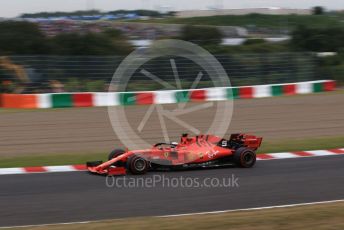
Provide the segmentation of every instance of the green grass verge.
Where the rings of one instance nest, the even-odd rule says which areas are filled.
[[[87,161],[100,160],[105,160],[108,153],[104,152],[102,153],[97,152],[93,153],[71,153],[55,154],[39,155],[35,155],[29,156],[29,155],[13,157],[0,157],[0,168],[11,167],[15,167],[38,166],[61,165],[79,164],[83,164]]]
[[[0,168],[11,167],[39,166],[50,165],[58,165],[79,164],[83,164],[87,161],[98,160],[106,160],[107,154],[109,153],[103,152],[97,152],[93,153],[72,153],[58,154],[36,155],[31,155],[12,157],[0,157]],[[319,138],[313,139],[294,140],[272,141],[264,141],[258,153],[265,153],[282,152],[291,151],[314,150],[325,149],[344,148],[344,136],[340,137]]]
[[[258,151],[258,153],[270,153],[279,152],[291,151],[314,150],[318,150],[322,149],[327,150],[325,149],[343,148],[344,146],[344,136],[341,136],[337,137],[315,138],[307,139],[289,140],[267,141],[263,142],[261,147]]]
[[[344,214],[344,202],[337,202],[337,203],[303,206],[283,208],[276,208],[267,210],[247,211],[240,211],[218,214],[195,215],[176,217],[171,217],[165,218],[159,217],[129,218],[112,220],[100,221],[84,224],[55,225],[38,227],[17,228],[26,230],[30,229],[37,230],[58,230],[67,229],[71,230],[116,229],[125,230],[144,229],[167,229],[172,230],[177,229],[200,230],[212,229],[223,230],[227,229],[244,230],[261,230],[278,229],[283,230],[292,229],[315,230],[323,230],[331,229],[336,230],[344,229],[343,212]]]

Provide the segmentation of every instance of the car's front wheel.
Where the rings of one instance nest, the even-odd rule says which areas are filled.
[[[108,160],[110,160],[119,156],[125,153],[126,152],[122,149],[115,149],[112,151],[111,152],[108,157]]]
[[[127,159],[127,168],[130,172],[131,173],[136,175],[140,174],[144,174],[148,171],[149,167],[149,165],[147,161],[143,158],[139,156],[135,155],[133,155]]]
[[[234,160],[235,164],[239,166],[244,168],[248,168],[253,167],[256,161],[256,155],[254,151],[248,148],[244,147],[241,147],[237,149],[234,154]]]

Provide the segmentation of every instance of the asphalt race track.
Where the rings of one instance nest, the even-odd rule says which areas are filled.
[[[164,175],[169,178],[179,176],[197,178],[201,181],[206,177],[217,178],[231,177],[233,173],[238,179],[239,187],[229,188],[180,188],[164,187],[160,183],[154,188],[108,188],[105,184],[105,177],[93,175],[86,172],[9,175],[0,176],[0,226],[25,225],[94,220],[114,218],[176,214],[194,212],[211,211],[266,206],[344,199],[344,156],[328,156],[307,158],[259,161],[253,169],[228,168],[205,170],[199,170],[175,172],[157,172],[148,174],[143,177],[147,178],[156,175]]]

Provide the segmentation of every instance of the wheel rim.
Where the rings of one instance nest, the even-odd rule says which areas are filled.
[[[140,159],[136,159],[134,163],[134,166],[137,171],[143,171],[145,169],[146,165],[146,163],[144,159],[138,158]]]
[[[248,152],[244,154],[243,159],[246,165],[249,165],[253,163],[254,159],[254,157],[252,153]]]

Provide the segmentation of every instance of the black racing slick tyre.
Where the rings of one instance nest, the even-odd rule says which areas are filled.
[[[256,155],[254,151],[248,148],[244,147],[241,147],[237,149],[234,154],[234,162],[237,166],[245,168],[248,168],[253,167],[256,161]]]
[[[95,167],[103,163],[103,161],[92,161],[90,162],[86,162],[86,166],[89,167]]]
[[[109,154],[108,159],[109,160],[110,160],[123,154],[124,153],[126,152],[122,149],[115,149]]]
[[[148,171],[149,167],[149,163],[143,158],[139,156],[135,155],[133,155],[127,159],[127,165],[126,163],[127,168],[131,174],[137,175],[144,174]]]

